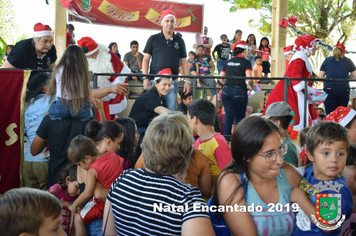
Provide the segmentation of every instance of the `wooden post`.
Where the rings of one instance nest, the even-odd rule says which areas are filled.
[[[58,62],[66,48],[66,8],[62,5],[61,0],[55,0],[55,17],[54,38],[54,43],[56,47],[57,55],[57,62]]]
[[[286,61],[284,56],[283,49],[286,45],[286,32],[287,28],[281,27],[278,24],[282,19],[287,17],[287,0],[273,0],[272,3],[272,40],[271,63],[271,77],[281,77],[284,75],[286,66]]]

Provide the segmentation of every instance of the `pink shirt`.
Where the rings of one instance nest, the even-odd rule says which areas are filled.
[[[265,60],[269,60],[270,55],[269,52],[270,54],[268,47],[262,47],[261,51],[263,52],[259,52],[259,54],[262,58],[262,60],[267,61]]]

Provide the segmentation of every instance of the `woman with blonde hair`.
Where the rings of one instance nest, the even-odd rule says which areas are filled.
[[[89,72],[87,59],[82,49],[76,45],[71,45],[64,51],[63,55],[58,64],[53,70],[51,85],[47,93],[53,99],[55,96],[55,100],[49,110],[49,117],[54,120],[59,120],[67,118],[71,118],[83,120],[89,119],[92,115],[89,104],[91,91],[90,90],[90,86],[91,76]]]
[[[117,234],[126,233],[130,235],[214,235],[211,223],[207,211],[197,210],[206,205],[202,197],[198,188],[192,186],[182,182],[173,176],[184,177],[193,151],[193,134],[187,119],[181,114],[165,114],[155,118],[148,127],[143,142],[142,148],[144,157],[144,161],[146,168],[138,169],[131,169],[124,171],[117,180],[113,183],[108,195],[106,208],[112,207],[112,211],[108,211],[109,217],[104,217],[104,226],[106,221],[113,214]],[[109,222],[108,226],[113,224]]]
[[[333,53],[331,57],[326,58],[321,66],[319,74],[319,78],[323,78],[326,76],[327,79],[356,79],[356,68],[353,62],[349,58],[345,57],[345,46],[339,42],[334,46]],[[339,106],[347,107],[349,101],[350,93],[350,87],[348,81],[324,81],[324,92],[328,94],[328,95],[324,103],[325,105],[326,115],[333,111]],[[349,76],[351,72],[351,77]]]

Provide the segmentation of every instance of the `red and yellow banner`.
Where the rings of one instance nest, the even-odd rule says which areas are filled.
[[[20,187],[20,175],[24,151],[23,145],[24,125],[24,114],[25,106],[26,88],[27,82],[30,76],[30,71],[16,70],[0,70],[0,102],[2,100],[0,120],[0,148],[1,152],[0,159],[0,194],[4,194],[7,190]]]
[[[69,18],[72,21],[78,21],[88,23],[88,21],[94,24],[100,24],[138,28],[153,29],[161,29],[161,12],[167,9],[171,9],[177,17],[175,29],[176,31],[197,33],[202,33],[203,17],[203,5],[159,1],[149,0],[132,1],[112,0],[73,0],[68,3],[64,4],[69,10],[70,15]]]

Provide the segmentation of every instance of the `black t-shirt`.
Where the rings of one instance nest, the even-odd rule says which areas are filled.
[[[185,116],[187,113],[187,107],[182,101],[179,105],[178,103],[178,109],[176,110],[181,111]]]
[[[225,60],[229,60],[231,53],[231,49],[229,45],[227,46],[223,46],[222,44],[218,44],[214,49],[215,52],[216,50],[218,54],[218,58],[221,59]]]
[[[250,61],[245,58],[241,56],[238,56],[233,58],[226,62],[222,70],[222,71],[226,73],[226,76],[246,76],[246,70],[252,70],[251,64]],[[244,79],[226,79],[225,85],[227,86],[228,85],[239,86],[242,88],[247,89],[246,83]]]
[[[56,59],[57,61],[56,49],[54,45],[52,45],[51,49],[45,54],[42,59],[38,58],[33,43],[33,38],[22,40],[17,43],[11,51],[7,58],[10,64],[16,68],[23,69],[48,69],[50,64],[55,63]],[[35,72],[30,75],[32,76],[37,73]]]
[[[144,53],[147,53],[151,55],[151,62],[149,74],[157,74],[161,70],[165,68],[170,68],[173,74],[177,75],[179,67],[179,59],[187,57],[185,45],[184,40],[180,37],[174,34],[172,39],[167,40],[162,31],[159,33],[151,36],[148,40],[144,49]]]
[[[48,178],[48,182],[47,186],[48,188],[57,183],[57,178],[60,171],[68,162],[67,155],[67,150],[70,144],[71,140],[75,137],[80,134],[84,134],[85,128],[89,121],[81,121],[78,119],[51,120],[49,116],[50,115],[46,115],[43,120],[38,129],[36,133],[39,137],[43,139],[48,140],[49,144],[50,155],[49,166]]]
[[[160,97],[159,96],[157,91],[153,90],[151,90],[139,96],[134,103],[130,112],[129,117],[135,120],[137,127],[138,128],[143,127],[147,127],[149,123],[154,117],[158,115],[153,110],[159,106],[162,106],[167,108],[166,102],[164,96]]]

